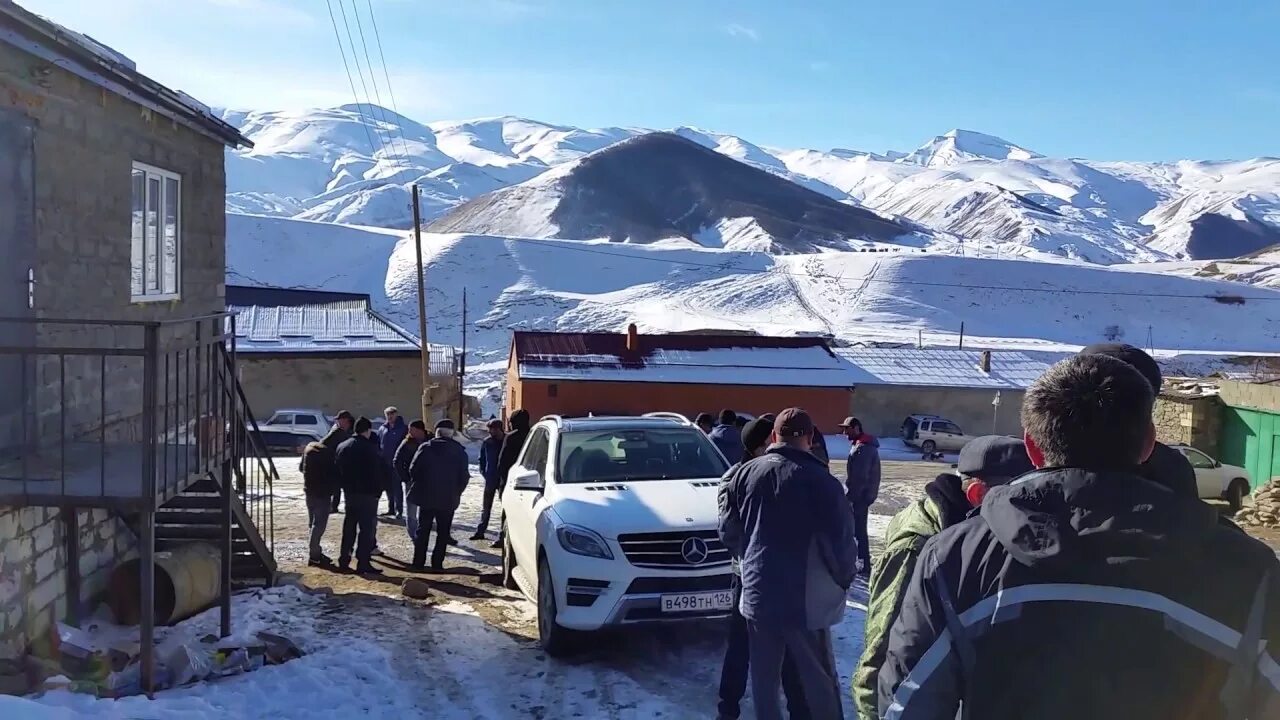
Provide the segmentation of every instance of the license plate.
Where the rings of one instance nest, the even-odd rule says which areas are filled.
[[[732,593],[727,591],[671,594],[661,596],[661,611],[666,613],[705,612],[730,610],[733,604]]]

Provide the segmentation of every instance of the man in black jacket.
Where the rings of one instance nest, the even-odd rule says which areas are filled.
[[[530,415],[525,409],[516,409],[509,418],[509,430],[504,438],[497,466],[497,496],[500,502],[510,469],[514,467],[530,431]],[[503,543],[503,535],[506,528],[500,528],[498,538],[492,543],[492,547],[501,547]]]
[[[336,415],[334,425],[321,441],[329,450],[334,455],[339,445],[351,437],[355,418],[349,411],[343,410]],[[336,477],[336,465],[333,471],[335,475],[334,480],[337,488],[334,493],[332,501],[331,512],[336,513],[340,512],[340,505],[342,493],[340,479]]]
[[[938,534],[925,544],[890,634],[887,655],[878,677],[880,715],[901,720],[966,718],[996,720],[1007,718],[1125,720],[1280,718],[1280,564],[1267,546],[1217,522],[1213,508],[1142,477],[1137,468],[1154,446],[1152,386],[1132,366],[1106,355],[1083,355],[1055,364],[1026,391],[1022,412],[1028,456],[1038,470],[988,492],[977,515]]]
[[[420,446],[415,454],[410,467],[411,484],[409,490],[409,498],[419,509],[418,533],[414,543],[413,570],[420,572],[424,570],[428,543],[433,525],[437,534],[432,554],[431,569],[435,572],[442,571],[454,514],[470,477],[469,462],[465,449],[453,437],[455,426],[451,420],[446,419],[436,422],[435,437]]]
[[[805,705],[814,718],[842,718],[841,695],[830,630],[842,617],[846,607],[846,593],[856,574],[857,553],[851,508],[844,498],[843,486],[810,451],[814,426],[808,414],[796,407],[780,412],[773,426],[773,443],[762,456],[740,465],[725,481],[718,533],[733,557],[741,559],[741,614],[748,622],[751,686],[757,717],[761,720],[782,720],[778,696],[784,659],[790,656],[801,679]]]
[[[304,480],[304,491],[308,515],[310,533],[309,538],[309,566],[332,566],[332,559],[322,553],[321,543],[331,510],[331,501],[339,486],[336,475],[334,451],[318,441],[307,444],[300,462],[300,467]]]
[[[408,488],[411,483],[410,467],[413,458],[420,445],[426,441],[428,437],[425,424],[422,420],[414,420],[409,425],[407,433],[397,449],[392,462],[396,475],[396,481],[403,485],[403,494],[405,498],[405,511],[406,527],[411,543],[416,539],[418,524],[418,509],[408,497]]]
[[[344,521],[339,560],[339,568],[349,569],[352,550],[354,545],[357,562],[356,571],[360,573],[381,573],[371,563],[372,552],[377,545],[376,538],[377,513],[380,496],[384,486],[387,467],[382,457],[369,419],[362,417],[354,422],[355,435],[340,444],[336,454],[336,463],[347,498],[347,511]]]

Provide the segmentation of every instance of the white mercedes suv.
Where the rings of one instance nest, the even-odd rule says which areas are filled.
[[[548,416],[533,426],[516,466],[509,473],[501,500],[505,529],[502,557],[504,586],[521,591],[536,603],[541,646],[554,657],[570,651],[574,633],[625,624],[725,616],[732,608],[730,554],[718,538],[717,486],[728,465],[723,457],[696,426],[675,419],[652,417],[597,417],[570,419]]]

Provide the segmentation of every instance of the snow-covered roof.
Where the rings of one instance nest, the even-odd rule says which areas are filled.
[[[368,295],[319,291],[229,286],[227,290],[228,310],[235,315],[236,351],[242,353],[301,353],[388,352],[419,353],[420,349],[418,338],[371,309]],[[448,345],[430,345],[432,372],[452,372],[455,350]]]
[[[853,385],[893,385],[1024,390],[1048,368],[1049,364],[1020,352],[1002,351],[991,352],[990,372],[981,370],[982,352],[956,349],[910,349],[842,348],[835,352],[849,364]]]
[[[4,27],[0,28],[0,42],[20,49],[55,65],[83,79],[232,147],[252,147],[253,143],[246,138],[234,127],[214,116],[211,109],[185,93],[170,89],[138,71],[134,62],[122,53],[89,36],[65,27],[10,2],[0,2],[0,15],[5,18]]]
[[[639,335],[640,348],[635,353],[626,349],[625,335],[604,333],[517,333],[514,344],[520,378],[526,380],[566,380],[802,387],[847,387],[851,384],[848,366],[833,354],[822,339],[711,335]]]

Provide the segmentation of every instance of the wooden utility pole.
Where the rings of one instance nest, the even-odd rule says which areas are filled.
[[[432,389],[430,371],[430,356],[427,333],[427,325],[425,303],[425,273],[422,250],[419,194],[419,188],[416,183],[412,186],[414,234],[416,257],[420,341],[421,345],[422,407],[422,420],[431,428]]]
[[[460,432],[464,426],[465,400],[463,389],[466,369],[467,331],[467,297],[466,288],[464,288],[462,298],[462,343],[458,374],[458,428]]]

